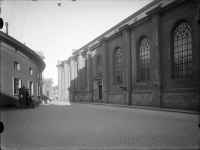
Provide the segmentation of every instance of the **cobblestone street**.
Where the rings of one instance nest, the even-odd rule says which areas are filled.
[[[110,106],[75,103],[70,104],[62,101],[55,101],[47,105],[42,105],[38,106],[34,109],[1,109],[1,120],[4,124],[4,131],[1,135],[1,144],[6,150],[13,149],[49,149],[56,150],[60,149],[67,150],[80,150],[84,149],[95,150],[111,150],[142,149],[199,149],[199,130],[198,126],[199,122],[199,115],[195,114],[162,111],[141,109]]]

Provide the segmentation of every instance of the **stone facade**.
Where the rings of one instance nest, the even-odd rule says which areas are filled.
[[[59,94],[58,90],[58,86],[54,86],[53,89],[53,100],[58,100],[58,92]]]
[[[127,105],[143,106],[193,110],[199,110],[199,47],[199,25],[199,2],[195,0],[177,0],[173,1],[155,0],[149,4],[90,42],[79,49],[73,51],[72,56],[65,61],[59,61],[57,67],[58,67],[59,89],[61,99],[73,101],[81,101],[105,103],[111,103]],[[103,59],[100,66],[99,58]]]
[[[51,99],[53,99],[53,79],[51,78],[44,78],[43,81],[44,85],[43,83],[43,94]]]

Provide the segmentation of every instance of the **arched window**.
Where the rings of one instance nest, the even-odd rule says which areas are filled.
[[[121,52],[120,48],[118,48],[115,53],[114,58],[114,83],[117,84],[121,84],[122,82],[122,50]]]
[[[150,78],[150,48],[149,39],[146,37],[142,39],[139,44],[139,81],[148,81]]]
[[[192,74],[192,44],[191,33],[191,29],[190,25],[186,22],[180,22],[182,23],[178,24],[174,31],[174,35],[173,33],[174,39],[174,65],[173,63],[174,69],[174,77],[182,77],[191,76]]]
[[[102,57],[100,55],[97,59],[97,77],[101,77],[102,75]]]

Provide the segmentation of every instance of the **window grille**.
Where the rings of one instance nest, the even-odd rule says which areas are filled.
[[[142,39],[139,45],[139,81],[146,81],[150,79],[150,48],[149,39],[145,37],[145,38]]]
[[[186,22],[182,22],[175,28],[174,35],[174,65],[173,63],[174,69],[174,77],[181,77],[192,76],[192,44],[191,33],[191,29],[190,25]]]
[[[97,77],[101,77],[102,75],[102,57],[100,55],[97,60]]]
[[[114,59],[114,83],[117,84],[122,84],[122,53],[119,47],[116,51]]]

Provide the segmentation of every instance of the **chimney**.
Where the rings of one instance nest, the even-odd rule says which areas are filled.
[[[5,22],[6,28],[6,34],[8,34],[8,22]]]

